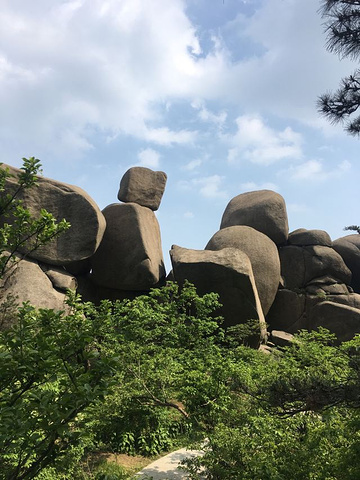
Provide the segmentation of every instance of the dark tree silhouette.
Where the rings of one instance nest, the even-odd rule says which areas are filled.
[[[327,34],[327,49],[332,52],[338,54],[340,58],[348,57],[357,61],[360,59],[360,0],[326,0],[321,3],[320,13],[325,20],[325,30]],[[321,95],[318,100],[318,108],[320,113],[326,117],[333,123],[337,123],[342,122],[346,131],[350,134],[355,135],[360,135],[360,115],[354,115],[360,107],[360,69],[356,69],[354,73],[342,79],[339,87],[334,93],[330,92]]]

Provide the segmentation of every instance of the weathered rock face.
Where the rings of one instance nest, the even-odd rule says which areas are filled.
[[[236,225],[247,225],[265,234],[278,245],[282,244],[287,241],[288,235],[288,221],[285,203],[283,197],[277,193],[269,190],[262,190],[260,191],[252,192],[240,194],[232,199],[227,206],[222,218],[220,229]]]
[[[306,298],[305,294],[300,294],[290,290],[284,289],[280,289],[277,294],[273,303],[273,304],[268,313],[266,319],[270,329],[283,330],[292,333],[294,333],[301,329],[307,329],[307,319]]]
[[[288,239],[288,244],[291,245],[304,246],[319,245],[331,247],[332,243],[331,239],[328,233],[322,230],[313,230],[299,229],[290,233]]]
[[[292,245],[281,247],[279,251],[281,267],[281,272],[284,282],[285,287],[291,290],[304,288],[308,284],[315,279],[324,275],[331,276],[339,283],[349,284],[351,280],[351,272],[345,264],[341,256],[333,249],[329,247],[316,245],[314,246],[302,247]]]
[[[103,239],[95,255],[91,258],[92,270],[92,280],[97,284],[104,287],[123,290],[146,290],[154,286],[166,276],[162,254],[160,232],[159,225],[154,213],[148,208],[132,203],[126,204],[112,204],[106,207],[103,212],[107,225]]]
[[[263,325],[264,318],[254,279],[250,260],[246,254],[240,250],[232,248],[225,248],[218,251],[185,249],[174,245],[170,252],[173,269],[173,274],[176,281],[181,285],[186,279],[195,285],[200,295],[211,292],[219,293],[219,299],[223,306],[219,314],[224,317],[224,326],[228,326],[240,324],[252,319],[259,321],[259,335],[253,339],[253,346],[257,346],[261,337],[265,334],[264,329],[260,324]]]
[[[246,253],[250,260],[255,280],[256,285],[264,315],[267,314],[275,298],[278,289],[280,278],[280,263],[278,251],[276,245],[269,237],[258,231],[248,226],[231,226],[218,231],[210,240],[204,249],[209,250],[220,250],[224,248],[236,248]]]
[[[105,220],[96,204],[87,193],[80,188],[43,177],[38,177],[38,186],[22,191],[18,197],[34,216],[38,215],[42,208],[48,210],[59,221],[65,218],[72,225],[69,230],[48,244],[31,253],[30,257],[52,265],[62,265],[87,258],[94,254],[99,245],[105,230]],[[9,179],[6,184],[6,191],[12,191],[15,187],[17,182],[13,179]],[[11,173],[17,176],[20,170],[13,167],[9,167]]]
[[[3,280],[0,292],[0,303],[3,303],[9,295],[16,299],[16,303],[20,306],[23,302],[28,301],[37,308],[48,308],[56,310],[66,310],[65,299],[65,292],[56,288],[60,282],[64,287],[64,282],[69,281],[65,280],[66,274],[60,280],[61,273],[57,272],[57,279],[55,279],[51,271],[49,276],[42,270],[37,261],[29,259],[23,259],[13,267],[7,274]],[[54,283],[49,279],[52,277]]]
[[[338,239],[333,242],[333,247],[336,252],[340,254],[348,268],[349,268],[352,274],[350,285],[357,293],[360,293],[360,246],[357,246],[357,240],[360,235],[351,235],[343,237]],[[352,239],[349,242],[349,237]]]
[[[154,211],[159,208],[165,188],[167,177],[165,173],[161,171],[154,171],[144,167],[131,167],[124,175],[121,180],[118,195],[118,200],[128,203],[136,203],[142,206],[147,207]]]
[[[342,342],[351,340],[355,334],[360,332],[360,310],[349,306],[336,303],[329,301],[318,303],[314,309],[312,321],[309,325],[310,329],[315,329],[321,326],[330,330],[331,332],[336,334],[339,343]]]
[[[302,329],[311,330],[315,325],[320,326],[325,326],[318,323],[319,311],[316,307],[321,303],[328,302],[349,307],[360,311],[360,295],[352,293],[331,294],[319,293],[315,295],[310,294],[305,291],[301,293],[285,289],[280,289],[277,294],[274,302],[266,318],[271,329],[280,329],[292,333]],[[330,328],[331,324],[327,323],[328,327],[325,328]],[[344,330],[347,328],[344,322]]]

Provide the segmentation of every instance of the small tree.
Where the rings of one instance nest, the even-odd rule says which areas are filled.
[[[348,57],[357,60],[360,58],[360,0],[326,0],[321,3],[320,11],[322,16],[325,20],[325,28],[327,35],[327,47],[329,51],[336,53],[342,58]],[[360,115],[354,116],[360,105],[360,71],[358,68],[354,73],[342,79],[340,86],[335,93],[328,92],[320,96],[318,100],[318,108],[320,113],[334,123],[344,122],[345,130],[352,135],[360,135]]]
[[[57,222],[53,215],[44,209],[41,209],[37,217],[33,216],[18,198],[22,191],[32,188],[36,188],[37,184],[37,174],[41,172],[41,165],[39,160],[34,157],[23,158],[23,165],[21,168],[21,173],[16,177],[10,172],[9,168],[0,163],[0,219],[1,223],[0,232],[0,279],[15,261],[15,254],[21,248],[24,256],[26,256],[70,228],[70,224],[64,219],[59,222]],[[16,183],[15,187],[11,190],[7,188],[7,180],[11,178],[16,178]]]

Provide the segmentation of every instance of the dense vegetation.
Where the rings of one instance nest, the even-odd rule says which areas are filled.
[[[204,468],[208,479],[295,479],[344,480],[360,478],[359,406],[360,338],[339,346],[328,331],[300,333],[291,347],[276,349],[269,355],[246,347],[246,337],[252,333],[252,324],[232,328],[226,331],[221,328],[221,319],[213,316],[219,304],[215,293],[199,297],[193,285],[187,284],[181,289],[174,282],[131,301],[103,302],[98,306],[82,302],[73,291],[68,294],[69,313],[34,308],[28,303],[19,308],[10,301],[2,305],[0,315],[11,319],[12,326],[0,332],[0,479],[90,479],[105,480],[127,478],[119,469],[89,467],[87,460],[98,451],[134,453],[150,456],[197,440],[204,445],[205,455],[188,463],[189,476],[196,480],[200,466]],[[13,206],[17,198],[9,198],[2,211],[11,210],[13,220],[0,229],[2,241],[1,257],[12,263],[6,238],[22,238],[17,232],[28,225],[17,221],[18,215]],[[34,158],[24,163],[24,171],[30,180],[20,188],[34,188],[34,176],[39,166]],[[49,238],[61,233],[55,219],[33,233],[38,236],[49,229]],[[18,202],[16,207],[25,212],[30,224],[37,221]]]

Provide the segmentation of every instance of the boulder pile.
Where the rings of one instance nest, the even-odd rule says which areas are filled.
[[[173,246],[170,253],[173,268],[168,277],[181,285],[187,280],[195,284],[200,295],[209,292],[217,292],[223,305],[220,312],[226,328],[252,320],[258,322],[258,332],[250,342],[255,348],[267,338],[265,321],[274,338],[282,331],[292,334],[301,329],[312,329],[322,326],[335,333],[340,341],[348,340],[356,333],[360,333],[360,234],[349,235],[333,241],[325,231],[300,229],[289,233],[285,200],[277,193],[267,189],[238,195],[231,200],[224,211],[219,231],[214,234],[202,251]],[[85,301],[98,302],[102,299],[132,298],[166,282],[166,276],[161,245],[160,227],[154,212],[159,208],[166,184],[166,174],[141,167],[131,167],[121,179],[118,195],[119,202],[109,205],[101,211],[87,193],[77,187],[39,176],[37,186],[20,193],[23,204],[35,216],[43,207],[60,220],[64,218],[71,223],[71,228],[54,241],[23,258],[10,273],[3,278],[0,285],[0,302],[4,302],[10,293],[20,303],[27,300],[39,307],[63,309],[67,288],[77,289]],[[7,193],[15,190],[16,180],[9,179],[6,186]],[[9,167],[15,176],[20,172],[16,168]]]

